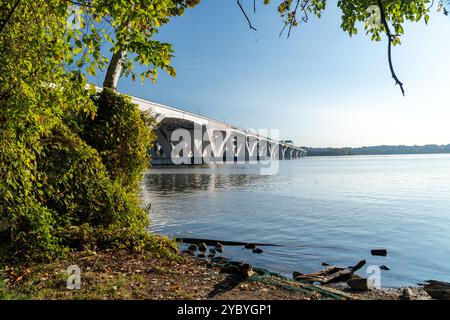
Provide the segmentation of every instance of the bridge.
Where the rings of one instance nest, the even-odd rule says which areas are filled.
[[[282,142],[278,138],[278,131],[274,130],[259,131],[249,130],[220,121],[212,119],[193,113],[135,97],[130,96],[133,102],[143,111],[149,111],[156,119],[158,124],[157,131],[157,142],[155,147],[152,151],[152,165],[175,164],[189,164],[220,163],[224,161],[232,161],[236,163],[245,163],[253,161],[260,161],[274,159],[294,159],[302,157],[306,154],[306,150],[289,143]]]

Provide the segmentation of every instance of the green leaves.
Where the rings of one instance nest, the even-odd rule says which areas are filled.
[[[111,49],[125,48],[129,53],[124,65],[125,72],[133,72],[133,62],[148,66],[140,76],[155,82],[160,68],[175,76],[175,69],[170,65],[173,52],[172,45],[153,40],[159,26],[168,22],[171,16],[183,14],[185,8],[193,6],[200,1],[193,0],[79,0],[84,5],[78,6],[80,22],[76,24],[69,8],[72,2],[64,0],[21,0],[10,17],[9,12],[13,10],[12,1],[0,0],[0,22],[9,21],[0,31],[0,131],[0,254],[25,258],[47,259],[73,248],[84,248],[88,246],[109,246],[114,243],[132,247],[137,243],[144,244],[146,237],[147,215],[139,206],[139,193],[138,182],[143,169],[148,165],[148,149],[156,138],[151,130],[154,119],[141,113],[127,98],[106,91],[94,101],[90,97],[96,93],[95,87],[86,84],[86,74],[94,75],[108,64],[107,56]],[[90,141],[90,146],[81,136]]]
[[[376,13],[372,8],[378,8],[377,0],[339,0],[336,5],[342,10],[342,15],[341,28],[351,36],[357,34],[358,30],[358,23],[364,23],[364,27],[366,34],[370,34],[372,40],[377,41],[381,39],[380,33],[385,32],[384,27],[379,23],[371,23]],[[404,34],[403,25],[406,21],[418,22],[423,18],[426,25],[429,21],[429,9],[431,4],[430,0],[383,0],[383,4],[385,8],[386,18],[393,27],[397,36]],[[290,28],[295,27],[301,22],[307,22],[311,13],[320,18],[326,6],[326,0],[280,0],[277,8],[283,20],[284,25]],[[271,0],[265,0],[262,2],[266,5],[272,2]],[[443,4],[438,4],[438,10],[442,10]],[[394,44],[399,44],[401,40],[397,39]]]
[[[95,75],[97,70],[104,70],[109,62],[107,56],[110,51],[121,50],[126,53],[122,73],[125,75],[132,74],[132,79],[136,79],[138,75],[133,72],[133,63],[129,57],[138,57],[134,61],[148,68],[139,75],[144,79],[149,78],[152,82],[156,81],[158,68],[174,76],[175,74],[174,68],[170,65],[173,51],[171,45],[153,40],[154,35],[158,32],[158,28],[169,21],[172,16],[182,15],[185,9],[193,7],[198,4],[201,0],[137,0],[133,1],[119,0],[94,0],[89,2],[89,6],[79,6],[78,8],[81,12],[81,28],[75,31],[69,30],[65,41],[74,45],[71,49],[72,56],[65,61],[71,67],[75,67],[86,72],[91,75]]]

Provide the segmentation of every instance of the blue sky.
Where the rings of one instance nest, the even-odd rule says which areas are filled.
[[[173,44],[176,56],[173,61],[178,75],[174,79],[161,72],[157,84],[134,82],[125,78],[120,80],[118,90],[136,96],[183,109],[252,129],[280,129],[281,138],[294,140],[296,145],[341,147],[386,144],[450,144],[450,105],[448,95],[450,91],[450,18],[440,14],[433,14],[427,27],[424,23],[407,24],[401,46],[395,47],[393,53],[395,68],[400,79],[405,83],[406,97],[402,96],[390,75],[387,62],[387,50],[385,40],[379,43],[371,42],[362,29],[356,37],[351,38],[340,29],[340,13],[334,1],[328,1],[327,9],[321,19],[315,18],[297,28],[288,39],[278,37],[282,24],[275,7],[259,6],[256,13],[249,15],[258,32],[250,31],[234,0],[204,0],[199,6],[185,13],[183,17],[174,19],[160,30],[159,39]],[[92,81],[96,84],[102,84],[100,76]]]

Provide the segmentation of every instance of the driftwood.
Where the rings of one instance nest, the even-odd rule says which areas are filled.
[[[346,281],[351,278],[354,272],[355,272],[365,265],[366,261],[362,259],[359,263],[352,267],[344,268],[339,267],[335,266],[331,266],[318,272],[308,274],[298,275],[295,278],[295,280],[300,281],[311,283],[318,282],[322,284],[326,284],[329,283]]]
[[[262,243],[256,243],[240,242],[230,241],[214,240],[210,239],[188,238],[176,238],[175,240],[179,242],[190,244],[194,244],[199,245],[197,244],[203,243],[209,246],[215,246],[219,243],[223,245],[232,246],[251,246],[255,248],[257,247],[255,246],[283,246],[281,245]]]
[[[444,300],[450,300],[450,283],[432,280],[428,280],[426,285],[425,283],[424,288],[424,289],[433,299]]]

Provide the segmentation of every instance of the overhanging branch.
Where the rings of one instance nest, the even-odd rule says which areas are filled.
[[[391,33],[386,17],[383,5],[382,4],[382,0],[377,0],[379,8],[380,8],[380,14],[381,20],[384,26],[388,40],[388,60],[391,73],[392,76],[395,81],[395,84],[399,86],[403,95],[404,97],[405,95],[405,91],[403,85],[403,84],[398,78],[393,67],[392,58],[392,44],[394,36]]]
[[[250,29],[257,31],[258,30],[254,27],[253,26],[246,12],[241,3],[241,0],[236,0],[238,5],[240,9],[247,21]],[[254,1],[254,10],[256,10],[256,5]]]

